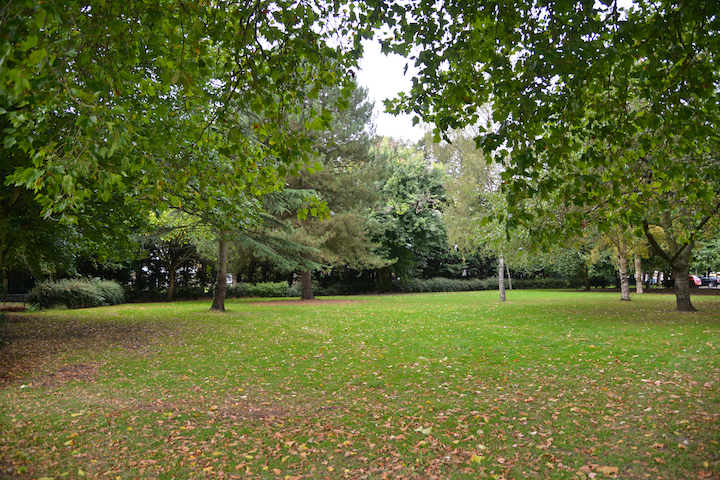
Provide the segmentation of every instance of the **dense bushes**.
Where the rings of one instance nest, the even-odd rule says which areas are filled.
[[[410,279],[398,282],[393,285],[393,291],[405,293],[444,292],[497,290],[499,286],[497,277],[493,277],[482,279],[472,279],[462,280],[442,278],[433,278],[425,280],[417,279]],[[512,279],[512,285],[514,289],[559,289],[571,287],[564,279],[541,278],[539,279]],[[505,279],[506,288],[509,288],[509,281]]]
[[[288,296],[288,286],[287,282],[263,282],[265,283],[249,284],[241,283],[228,287],[226,293],[226,298],[259,297],[283,297]]]
[[[40,308],[50,308],[63,305],[69,308],[83,308],[124,303],[128,296],[124,288],[114,281],[68,279],[54,282],[41,282],[29,292],[28,302]],[[498,278],[472,279],[463,280],[443,278],[409,279],[392,283],[391,291],[401,293],[447,292],[498,290]],[[289,288],[286,282],[266,282],[254,284],[239,283],[227,288],[226,298],[263,297],[301,297],[301,287],[298,283]],[[325,286],[313,284],[314,296],[330,296],[347,295],[376,292],[375,284],[370,282],[359,285],[349,286],[341,283]],[[514,289],[556,289],[572,287],[563,279],[513,279],[512,284]],[[197,299],[205,295],[213,296],[212,290],[206,293],[201,287],[177,288],[175,297],[179,299]],[[131,290],[129,296],[132,301],[162,301],[166,298],[164,293],[159,291],[143,291],[137,292]],[[506,278],[506,287],[510,286]]]
[[[60,305],[64,305],[68,308],[85,308],[124,303],[126,298],[125,292],[122,286],[113,281],[74,279],[66,279],[53,282],[48,281],[37,284],[29,293],[28,302],[41,308],[49,308]]]

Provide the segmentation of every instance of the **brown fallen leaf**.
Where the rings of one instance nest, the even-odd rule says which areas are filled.
[[[618,467],[602,466],[603,467],[598,467],[596,470],[606,475],[614,475],[618,474],[619,470]]]

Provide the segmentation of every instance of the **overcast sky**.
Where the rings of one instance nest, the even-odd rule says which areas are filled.
[[[423,130],[420,126],[412,127],[412,116],[404,115],[396,117],[392,115],[384,113],[383,99],[392,98],[402,91],[408,92],[411,87],[412,68],[408,69],[408,74],[404,77],[403,72],[406,62],[405,58],[394,54],[387,56],[381,53],[380,46],[378,42],[365,42],[365,54],[360,64],[360,70],[357,75],[358,83],[369,89],[369,98],[375,101],[376,122],[378,135],[408,140],[415,142],[423,137]]]

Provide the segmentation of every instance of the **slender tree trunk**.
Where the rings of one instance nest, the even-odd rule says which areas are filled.
[[[227,272],[227,258],[228,244],[227,240],[221,239],[219,241],[218,270],[217,275],[217,283],[213,303],[210,310],[221,312],[225,311],[225,301],[227,286],[226,282]]]
[[[173,300],[175,284],[176,271],[177,267],[173,264],[168,265],[168,282],[167,301],[169,302]]]
[[[635,270],[636,286],[636,294],[644,294],[643,285],[643,279],[644,281],[642,270],[642,259],[639,255],[635,254],[634,257]]]
[[[591,287],[589,275],[589,269],[587,265],[588,264],[585,264],[583,269],[584,285],[584,290],[586,291],[590,291]]]
[[[302,300],[311,300],[315,298],[313,292],[311,272],[308,269],[301,272],[300,277],[301,281]]]
[[[512,290],[512,282],[508,264],[506,263],[505,262],[505,266],[507,274],[509,285],[508,284],[509,290]]]
[[[619,273],[620,277],[621,297],[621,301],[630,301],[630,291],[629,282],[627,274],[627,247],[625,243],[621,241],[618,246],[618,251]]]
[[[504,280],[504,258],[500,255],[499,262],[498,272],[499,290],[499,301],[506,301],[505,287]]]

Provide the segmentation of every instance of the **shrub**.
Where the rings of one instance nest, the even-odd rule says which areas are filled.
[[[197,300],[205,295],[205,289],[201,286],[184,287],[180,286],[182,287],[177,287],[174,293],[174,299]]]
[[[125,299],[125,291],[120,285],[112,281],[89,280],[79,279],[66,279],[53,282],[49,281],[38,283],[29,293],[28,302],[41,308],[51,308],[55,306],[62,305],[72,309],[93,307],[123,303]]]
[[[92,282],[99,290],[104,299],[102,304],[113,305],[121,304],[126,302],[126,295],[125,291],[121,285],[114,281],[93,280]]]
[[[255,297],[283,297],[287,296],[288,286],[287,282],[266,282],[264,283],[259,283],[252,285],[247,285],[247,292],[246,296]]]
[[[226,298],[240,298],[248,296],[248,285],[244,283],[237,283],[236,285],[228,286],[226,290]]]

